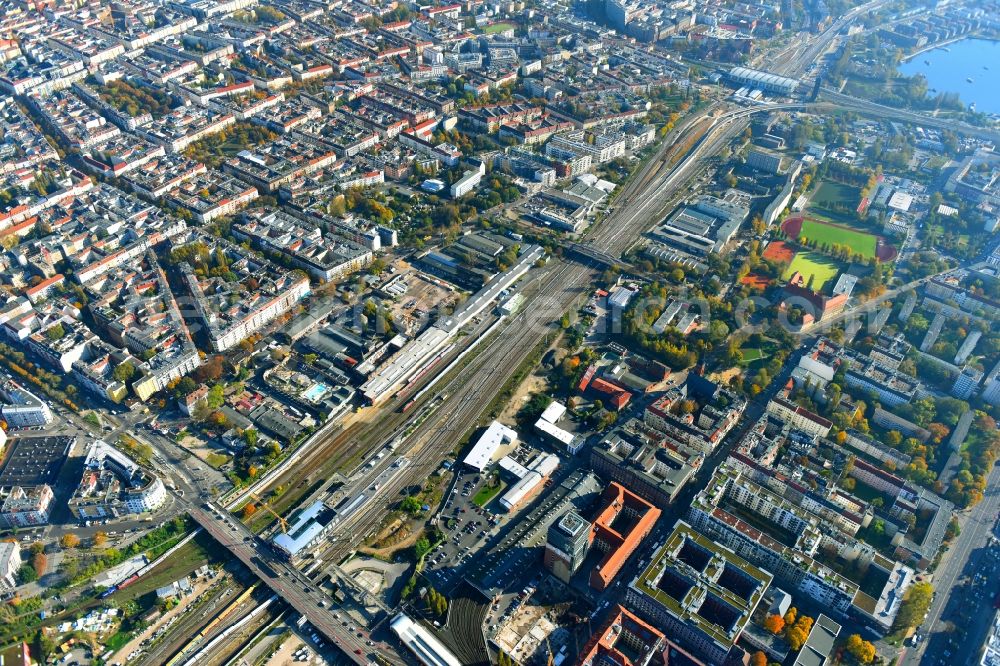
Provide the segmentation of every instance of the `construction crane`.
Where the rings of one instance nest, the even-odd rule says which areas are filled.
[[[265,500],[261,500],[255,493],[251,492],[248,495],[273,516],[276,518],[279,523],[282,532],[287,534],[288,528],[288,522],[272,508]]]

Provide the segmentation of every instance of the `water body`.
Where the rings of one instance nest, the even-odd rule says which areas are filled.
[[[899,65],[899,71],[906,76],[922,74],[926,77],[929,88],[938,92],[957,93],[965,104],[975,103],[977,112],[1000,114],[1000,41],[972,38],[967,38],[917,55]],[[937,94],[929,91],[929,97]]]

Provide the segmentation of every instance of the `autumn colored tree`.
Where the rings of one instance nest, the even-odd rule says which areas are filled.
[[[66,549],[70,549],[78,547],[80,543],[79,537],[72,533],[68,533],[63,535],[60,541],[62,547]]]
[[[784,616],[784,620],[786,625],[794,625],[796,621],[797,615],[797,607],[790,607]]]
[[[794,608],[789,610],[785,617],[786,625],[784,637],[792,650],[797,650],[801,649],[807,639],[813,624],[813,618],[806,616],[797,616],[797,612]],[[794,623],[787,623],[789,616],[794,617]]]
[[[242,513],[243,520],[247,520],[253,516],[256,513],[257,509],[256,505],[250,502],[243,506]]]
[[[874,661],[876,654],[876,649],[872,643],[863,639],[857,634],[852,634],[847,640],[845,646],[848,652],[859,662],[863,664],[869,664]]]
[[[917,626],[930,607],[934,592],[932,585],[926,582],[921,582],[911,585],[905,596],[895,619],[895,628],[902,629]]]
[[[107,534],[102,531],[97,531],[92,538],[93,545],[95,548],[99,548],[105,545],[107,541]]]
[[[217,382],[223,374],[223,357],[220,355],[214,355],[208,357],[193,373],[195,381],[203,383]]]
[[[936,422],[928,424],[927,428],[931,433],[931,441],[935,443],[940,443],[949,435],[950,431],[948,427],[943,424]]]
[[[225,428],[228,424],[228,420],[225,414],[221,411],[216,410],[211,413],[209,417],[209,423],[213,426],[217,428]]]
[[[781,633],[785,626],[785,620],[780,615],[772,614],[766,617],[763,624],[764,628],[772,634],[777,635]]]
[[[785,633],[785,639],[792,651],[797,651],[801,649],[808,637],[808,633],[803,633],[798,627],[790,627]]]
[[[767,657],[762,651],[756,651],[752,656],[750,662],[751,666],[767,666],[768,662]]]
[[[43,552],[37,552],[32,555],[31,565],[40,578],[47,570],[47,555]]]

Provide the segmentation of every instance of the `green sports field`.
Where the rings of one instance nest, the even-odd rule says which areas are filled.
[[[507,30],[515,28],[514,24],[508,23],[495,23],[482,28],[483,33],[488,35],[501,33]]]
[[[840,226],[831,225],[805,218],[802,223],[802,227],[798,237],[799,242],[805,239],[815,241],[820,245],[841,245],[848,246],[854,253],[862,255],[866,259],[876,257],[877,238],[870,234]]]
[[[782,277],[787,281],[796,270],[803,275],[807,284],[812,276],[812,290],[821,292],[829,281],[835,279],[840,271],[841,266],[834,260],[816,252],[806,251],[799,251],[795,256]]]

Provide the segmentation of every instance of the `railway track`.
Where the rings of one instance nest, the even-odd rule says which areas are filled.
[[[256,495],[263,497],[278,486],[284,490],[272,503],[272,507],[280,513],[297,504],[309,490],[309,485],[319,478],[327,479],[344,464],[384,444],[393,434],[401,429],[410,415],[400,411],[408,398],[397,396],[379,408],[378,420],[358,421],[309,445],[297,461],[265,484],[255,487]],[[599,223],[593,227],[589,241],[617,253],[624,251],[648,225],[648,216],[626,213],[635,205],[643,212],[655,198],[646,192],[652,183],[675,171],[674,159],[678,146],[673,142],[693,125],[711,121],[705,115],[718,111],[719,103],[713,103],[703,114],[687,119],[669,133],[656,153],[626,185],[616,207]],[[544,295],[551,289],[552,281],[542,278],[536,291]],[[430,374],[417,381],[412,389],[414,393],[434,379]],[[458,346],[442,363],[446,364],[462,351]],[[569,279],[578,284],[585,273],[579,271]],[[684,151],[696,150],[699,144],[685,143]],[[628,222],[620,227],[615,223],[624,215]],[[563,303],[563,310],[555,314],[553,322],[560,317],[568,303]],[[425,396],[416,406],[424,404],[434,396]],[[710,128],[699,136],[699,141],[703,141]],[[484,355],[483,350],[478,350],[474,358]],[[450,393],[446,387],[437,393]]]
[[[414,409],[403,413],[401,407],[424,387],[436,380],[433,374],[423,377],[406,390],[404,395],[398,395],[379,408],[377,419],[355,423],[310,446],[292,466],[274,479],[256,490],[257,496],[264,497],[268,491],[281,486],[286,490],[270,504],[276,511],[281,512],[298,503],[317,479],[328,479],[352,459],[364,460],[366,455],[394,438],[421,407],[440,395],[453,396],[467,380],[467,374],[481,356],[489,351],[491,342],[477,349],[457,368],[435,386],[435,390],[419,398]],[[529,291],[544,294],[551,290],[554,283],[574,265],[556,262],[540,269],[545,273],[540,277],[530,277],[526,287]],[[484,319],[466,339],[474,340],[493,323],[493,319]],[[462,352],[463,346],[458,346],[440,362],[444,368]],[[428,424],[423,424],[407,439],[412,441],[429,428]],[[555,321],[561,316],[561,312],[555,315]],[[431,425],[437,422],[433,419],[428,419]],[[525,316],[523,312],[515,318]]]
[[[548,272],[537,282],[534,306],[521,312],[433,393],[425,397],[423,403],[437,395],[448,395],[443,405],[413,432],[398,453],[410,458],[410,467],[379,492],[381,498],[395,498],[400,490],[427,477],[444,455],[452,450],[465,432],[475,426],[488,404],[542,337],[580,295],[585,287],[576,286],[566,289],[566,285],[585,285],[591,269],[581,265],[555,260],[543,270]],[[676,147],[667,140],[638,176],[627,185],[619,206],[593,233],[589,242],[619,254],[630,246],[648,226],[650,216],[667,203],[666,194],[675,188],[676,178],[668,178],[649,192],[650,184],[671,174],[687,175],[691,160],[706,151],[711,152],[736,133],[728,121],[750,115],[754,110],[737,110],[728,113],[725,127],[717,126],[718,120],[698,135],[697,141],[685,144],[686,158],[675,163]],[[327,477],[343,463],[386,443],[403,427],[410,415],[399,410],[406,399],[397,397],[382,407],[378,421],[355,424],[337,433],[324,443],[314,444],[298,463],[268,486],[286,485],[292,479]],[[320,556],[337,560],[351,553],[384,514],[386,502],[373,499],[346,524],[352,529],[352,536],[339,541]],[[682,124],[673,133],[684,132],[690,126],[707,120],[702,118]],[[648,192],[639,200],[638,194]]]
[[[427,477],[467,431],[474,427],[497,395],[566,309],[585,291],[594,270],[590,267],[553,260],[538,280],[538,292],[545,296],[532,301],[530,326],[527,311],[518,316],[481,347],[463,366],[420,401],[418,408],[440,395],[447,395],[440,407],[413,432],[398,452],[409,457],[412,465],[384,488],[350,521],[351,532],[327,549],[324,557],[336,561],[350,554],[367,534],[379,524],[387,505],[394,504],[400,490]],[[720,103],[715,103],[704,112],[685,120],[664,139],[661,146],[624,188],[604,218],[587,233],[584,240],[615,256],[627,250],[649,226],[650,221],[700,168],[700,159],[711,154],[738,132],[752,113],[763,109],[729,111],[719,115]],[[380,409],[377,420],[358,422],[313,442],[297,463],[257,489],[261,494],[276,486],[289,486],[301,479],[326,478],[334,468],[387,442],[413,416],[398,411],[406,399],[396,398]],[[830,44],[836,30],[829,30],[806,49],[806,54],[818,54]],[[796,56],[780,68],[790,74],[803,68],[808,59]],[[677,139],[698,123],[700,129],[695,140],[677,144]],[[283,505],[290,506],[302,493],[285,493]],[[432,377],[423,378],[415,390],[432,381]]]
[[[547,303],[541,307],[523,311],[497,332],[461,372],[440,389],[449,395],[447,402],[415,430],[398,451],[411,461],[408,468],[379,492],[382,497],[392,501],[402,489],[426,479],[439,465],[442,460],[480,420],[492,402],[492,398],[500,391],[538,344],[540,329],[550,330],[569,304],[583,293],[582,288],[567,286],[578,284],[591,269],[576,264],[560,263],[548,275],[541,285],[558,297],[546,299]],[[350,554],[367,534],[382,522],[386,506],[385,501],[372,500],[336,532],[341,535],[349,531],[350,536],[343,536],[321,557],[338,561]]]
[[[395,498],[401,490],[428,477],[466,432],[477,424],[492,401],[524,360],[538,344],[544,331],[551,330],[557,320],[584,291],[585,278],[591,269],[578,264],[560,263],[542,282],[540,290],[546,297],[534,307],[519,314],[486,345],[465,368],[462,375],[454,378],[441,391],[450,394],[446,406],[440,408],[412,434],[407,444],[398,451],[410,459],[408,469],[379,492],[384,499]],[[597,234],[592,240],[614,251],[625,250],[648,225],[649,214],[657,212],[666,202],[665,196],[674,185],[669,180],[657,186],[653,195],[642,200],[638,213],[626,217],[627,227],[621,228],[605,225],[606,232]],[[339,561],[350,555],[367,535],[382,523],[387,502],[372,500],[338,531],[342,536],[322,554],[324,560]],[[753,112],[735,112],[731,123],[707,129],[691,148],[697,153],[715,151],[743,128],[740,120]],[[647,166],[649,172],[657,176],[671,158],[669,150],[662,150]],[[645,175],[637,181],[636,188],[648,187],[649,179]]]
[[[260,635],[261,630],[270,626],[287,611],[283,604],[275,603],[251,618],[248,612],[233,620],[237,621],[244,620],[243,624],[222,640],[217,641],[214,645],[207,646],[193,657],[189,663],[201,666],[237,666],[246,662],[238,656]]]
[[[193,611],[184,615],[155,646],[155,649],[148,651],[132,663],[138,666],[152,666],[156,664],[167,664],[171,665],[183,663],[185,652],[193,645],[212,638],[223,631],[226,624],[239,619],[251,611],[256,604],[252,596],[252,588],[246,588],[234,581],[213,592],[212,598]]]

